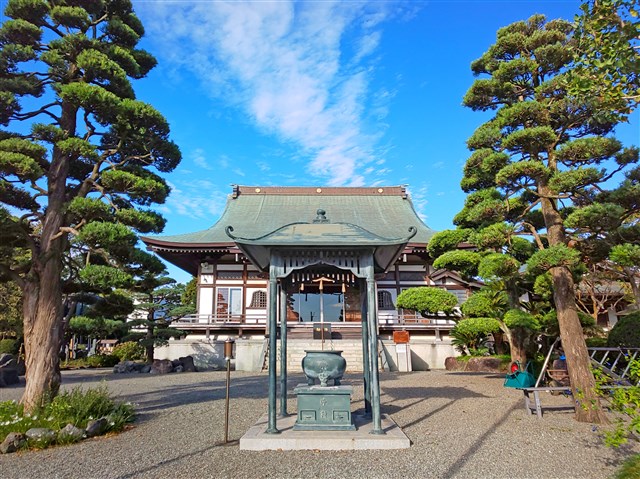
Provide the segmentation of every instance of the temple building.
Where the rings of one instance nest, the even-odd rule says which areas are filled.
[[[479,284],[466,281],[454,272],[433,269],[426,246],[434,232],[418,217],[405,187],[284,187],[234,186],[219,221],[207,229],[187,234],[142,238],[149,249],[197,278],[197,313],[174,322],[173,327],[180,331],[167,347],[157,348],[155,356],[172,358],[192,353],[201,366],[222,365],[222,341],[229,337],[236,339],[236,369],[257,371],[267,367],[277,348],[276,335],[288,337],[288,353],[285,360],[289,369],[299,371],[303,350],[314,346],[343,350],[350,370],[362,370],[368,361],[362,343],[376,337],[370,346],[381,366],[393,370],[420,370],[443,367],[445,357],[453,355],[454,351],[448,334],[454,323],[443,314],[427,318],[395,307],[396,297],[405,289],[420,286],[437,286],[454,293],[461,304]],[[401,352],[397,343],[407,342]],[[269,317],[276,326],[271,332]],[[373,320],[367,333],[367,320]]]

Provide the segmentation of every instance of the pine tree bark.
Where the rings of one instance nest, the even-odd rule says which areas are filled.
[[[60,262],[53,258],[47,262],[37,280],[26,282],[24,288],[24,303],[23,307],[24,323],[24,342],[25,348],[26,386],[21,401],[26,411],[34,411],[46,401],[52,399],[58,392],[61,378],[59,364],[61,310]]]
[[[61,344],[62,306],[62,290],[61,286],[62,266],[62,256],[67,244],[67,238],[60,232],[65,223],[65,215],[66,183],[69,170],[69,157],[54,146],[47,178],[47,206],[42,221],[40,239],[31,243],[32,267],[22,286],[24,301],[23,311],[26,375],[26,386],[21,401],[26,411],[30,412],[37,408],[45,401],[53,399],[58,392],[61,378],[59,366],[59,352]],[[65,102],[62,106],[62,113],[60,119],[60,127],[68,137],[75,136],[77,107]]]
[[[582,329],[577,312],[577,307],[575,297],[575,285],[570,270],[564,266],[558,266],[550,269],[552,280],[554,301],[559,325],[561,342],[565,353],[569,377],[576,408],[575,417],[577,421],[603,424],[609,422],[603,410],[596,392],[595,380],[590,368],[590,361]],[[543,183],[538,187],[542,197],[541,202],[541,208],[547,230],[547,235],[550,246],[566,244],[566,239],[563,220],[556,207],[552,191]]]

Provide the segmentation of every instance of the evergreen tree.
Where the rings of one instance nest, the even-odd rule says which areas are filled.
[[[463,210],[455,217],[455,224],[465,228],[481,228],[504,222],[512,224],[516,233],[532,235],[539,250],[527,261],[528,269],[538,274],[549,272],[553,289],[553,298],[573,392],[577,402],[576,417],[579,421],[606,422],[595,392],[595,383],[589,367],[589,358],[576,307],[573,269],[580,261],[580,253],[573,247],[565,222],[570,212],[593,203],[596,195],[614,175],[638,161],[638,149],[624,148],[611,134],[620,118],[610,114],[610,101],[591,97],[587,99],[569,94],[567,72],[572,66],[573,55],[572,24],[562,20],[547,21],[543,15],[536,15],[525,21],[518,22],[498,30],[496,43],[472,65],[473,73],[485,77],[475,81],[464,98],[464,104],[474,110],[495,111],[494,117],[478,128],[466,144],[472,152],[465,167],[462,187],[468,194]]]
[[[161,216],[145,207],[164,201],[170,189],[158,173],[173,171],[180,159],[179,149],[168,139],[169,127],[162,115],[149,105],[136,100],[130,80],[144,77],[157,63],[150,54],[135,47],[145,31],[128,0],[76,0],[69,4],[44,0],[8,0],[4,14],[9,18],[0,29],[0,124],[7,128],[0,132],[0,243],[6,248],[26,248],[29,252],[28,259],[16,262],[0,251],[0,274],[13,280],[22,288],[27,382],[22,402],[27,410],[34,410],[44,399],[57,393],[60,381],[58,353],[62,335],[62,279],[65,259],[72,245],[82,245],[90,251],[79,274],[82,279],[117,285],[127,281],[126,274],[117,268],[119,263],[126,263],[137,238],[131,228],[142,233],[161,232],[164,221]]]

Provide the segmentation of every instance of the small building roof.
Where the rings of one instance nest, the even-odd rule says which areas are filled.
[[[281,187],[235,186],[228,198],[226,207],[219,220],[210,228],[196,232],[170,236],[142,237],[148,247],[167,259],[183,267],[175,261],[175,253],[205,248],[227,247],[235,245],[233,239],[227,235],[226,228],[232,225],[234,237],[254,239],[265,238],[270,243],[277,239],[279,243],[295,243],[303,236],[323,234],[333,235],[342,245],[351,240],[361,241],[365,239],[378,244],[407,237],[409,229],[413,227],[416,231],[409,244],[425,246],[434,232],[420,220],[404,187]],[[324,210],[327,221],[318,225],[314,224],[319,209]]]

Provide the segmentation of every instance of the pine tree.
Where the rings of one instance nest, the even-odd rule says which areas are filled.
[[[142,233],[161,232],[164,222],[160,215],[145,207],[163,202],[170,189],[158,173],[173,171],[180,159],[179,149],[169,139],[169,127],[162,115],[149,105],[135,99],[130,79],[143,78],[157,63],[149,53],[135,47],[145,31],[128,0],[75,0],[69,4],[44,0],[9,0],[4,13],[9,18],[0,29],[0,124],[8,128],[0,132],[0,243],[6,248],[26,248],[30,253],[26,260],[15,262],[0,251],[0,274],[8,277],[22,287],[27,381],[22,401],[28,411],[58,392],[60,379],[58,354],[62,335],[62,279],[64,259],[73,245],[82,245],[90,251],[80,272],[81,278],[99,278],[113,285],[127,280],[116,265],[126,261],[137,238],[131,228]]]
[[[543,15],[536,15],[525,21],[517,22],[499,30],[496,42],[482,57],[472,63],[473,73],[484,77],[475,81],[464,98],[464,104],[474,110],[496,112],[492,119],[479,127],[466,143],[472,152],[465,167],[462,187],[468,194],[463,210],[456,216],[455,223],[464,228],[477,228],[507,221],[517,233],[532,236],[539,250],[527,262],[528,270],[541,274],[547,271],[551,278],[554,302],[574,396],[577,402],[576,417],[579,421],[607,422],[594,390],[595,385],[575,301],[575,285],[572,270],[580,261],[580,253],[574,248],[565,223],[567,215],[576,209],[593,203],[596,195],[613,176],[638,161],[638,149],[624,148],[611,134],[620,118],[611,114],[609,101],[571,95],[567,92],[568,76],[573,58],[572,24],[562,20],[547,21]]]

